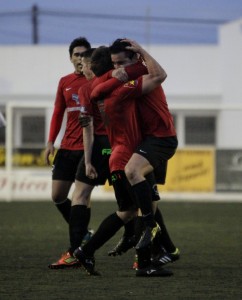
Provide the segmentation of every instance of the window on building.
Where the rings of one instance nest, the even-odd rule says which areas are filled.
[[[45,141],[45,116],[29,116],[25,115],[27,116],[22,116],[21,120],[22,134],[22,139],[21,144],[24,146],[33,145],[44,145]]]
[[[216,118],[213,116],[188,116],[190,117],[185,117],[185,144],[190,145],[215,145],[216,143]]]

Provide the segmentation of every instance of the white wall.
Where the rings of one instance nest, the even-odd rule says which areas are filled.
[[[0,83],[1,95],[55,95],[57,85],[60,77],[67,73],[72,72],[72,66],[69,60],[68,51],[68,46],[11,46],[9,47],[0,47],[0,63],[1,67],[0,72]]]
[[[165,82],[166,93],[173,96],[176,95],[220,95],[221,91],[219,76],[219,46],[195,46],[161,47],[155,46],[150,49],[150,53],[160,62],[167,72],[168,76]]]
[[[68,46],[24,46],[0,47],[0,95],[55,95],[57,84],[60,77],[68,73],[72,72],[72,66],[69,60],[68,51]],[[151,54],[162,64],[168,73],[168,77],[165,86],[167,94],[172,95],[179,95],[184,94],[193,95],[221,94],[220,82],[218,76],[218,54],[219,48],[215,46],[169,47],[154,46],[150,48]]]
[[[222,148],[242,148],[242,140],[239,136],[242,131],[242,110],[235,111],[228,108],[234,105],[242,105],[242,19],[239,20],[220,27],[219,35],[220,45],[220,59],[221,87],[222,103],[228,107],[227,111],[221,112],[218,124],[218,146]]]

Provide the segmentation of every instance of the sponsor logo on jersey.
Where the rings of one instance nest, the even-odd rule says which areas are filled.
[[[79,99],[77,94],[72,94],[72,100],[76,102],[76,105],[79,105],[80,104]]]

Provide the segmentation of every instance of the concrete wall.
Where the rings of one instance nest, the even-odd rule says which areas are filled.
[[[72,66],[69,60],[68,51],[68,45],[63,46],[20,46],[0,47],[0,94],[1,98],[5,96],[34,95],[55,95],[57,84],[60,77],[68,73],[72,72]],[[217,95],[221,93],[221,89],[219,77],[219,47],[214,46],[166,47],[156,46],[150,47],[150,52],[164,67],[169,75],[164,85],[167,95],[209,95],[207,94]]]
[[[222,111],[219,119],[218,126],[219,131],[218,134],[218,146],[222,148],[242,148],[242,139],[238,136],[240,132],[242,132],[242,114],[241,110],[235,111],[228,108],[231,106],[236,105],[242,105],[242,19],[220,27],[219,33],[220,47],[220,72],[222,103],[228,107],[227,111]]]

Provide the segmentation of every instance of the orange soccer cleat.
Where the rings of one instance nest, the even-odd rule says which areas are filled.
[[[75,258],[74,258],[68,251],[64,253],[58,261],[53,263],[48,266],[48,268],[53,269],[57,269],[74,268],[79,268],[81,267],[81,263]]]

